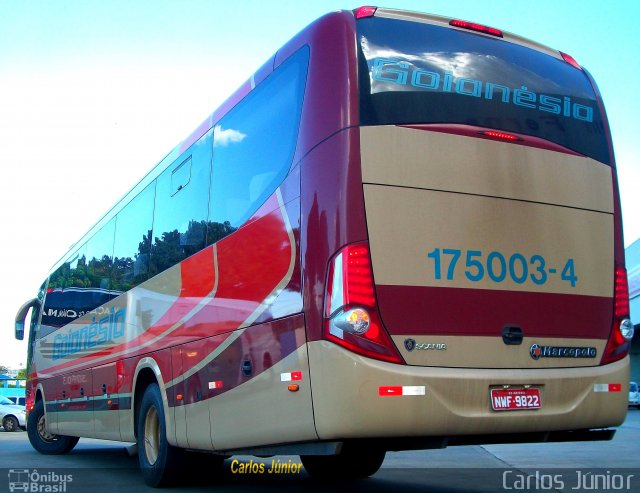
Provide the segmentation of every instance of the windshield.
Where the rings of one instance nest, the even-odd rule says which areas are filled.
[[[610,160],[603,122],[594,91],[585,73],[563,61],[541,52],[502,40],[425,23],[383,18],[370,18],[357,21],[360,85],[360,117],[362,125],[415,124],[426,123],[465,124],[524,134],[545,139],[607,164]]]
[[[8,405],[6,404],[13,405],[14,403],[12,401],[7,398],[3,396],[0,396],[0,405]]]

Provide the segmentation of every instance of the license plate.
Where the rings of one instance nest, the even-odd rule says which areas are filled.
[[[512,389],[491,389],[490,393],[492,409],[496,411],[522,410],[533,409],[537,409],[541,408],[541,402],[539,389],[535,388],[523,389]]]

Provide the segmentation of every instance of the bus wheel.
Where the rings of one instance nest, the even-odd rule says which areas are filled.
[[[2,425],[5,431],[9,432],[13,432],[18,430],[19,426],[19,423],[17,419],[13,416],[7,416],[2,420]]]
[[[143,395],[137,419],[137,438],[139,462],[146,485],[153,487],[162,487],[174,483],[177,478],[177,473],[182,469],[183,459],[183,451],[170,445],[167,440],[164,409],[160,392],[158,385],[154,383],[148,386]]]
[[[46,455],[58,455],[65,454],[72,450],[78,442],[79,438],[77,437],[51,434],[46,428],[46,418],[44,410],[44,403],[41,399],[35,405],[33,409],[29,414],[27,421],[27,432],[29,440],[34,449],[39,452]]]
[[[307,472],[312,478],[317,479],[335,480],[338,479],[359,479],[368,477],[376,473],[382,464],[384,460],[386,452],[382,450],[353,446],[345,444],[341,453],[337,455],[321,456],[301,456],[301,460],[304,467]]]

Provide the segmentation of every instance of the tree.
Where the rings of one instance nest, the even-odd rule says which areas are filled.
[[[4,365],[0,365],[0,374],[7,374],[9,372],[9,368],[8,367]]]
[[[17,379],[26,379],[27,375],[27,369],[25,368],[21,368],[18,372],[16,376]]]

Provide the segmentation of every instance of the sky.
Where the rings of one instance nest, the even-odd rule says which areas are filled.
[[[13,340],[14,315],[22,303],[33,297],[51,267],[101,216],[273,54],[285,42],[312,21],[331,10],[352,9],[362,4],[340,1],[238,0],[234,1],[192,0],[60,0],[0,0],[0,163],[4,178],[0,181],[1,267],[4,280],[0,285],[0,364],[16,369],[26,364],[26,343]],[[620,185],[626,246],[640,237],[640,140],[637,135],[640,105],[634,81],[640,80],[638,19],[640,15],[640,3],[636,0],[579,0],[493,1],[387,0],[380,6],[434,13],[482,23],[522,35],[569,54],[590,71],[600,87],[612,129]]]

